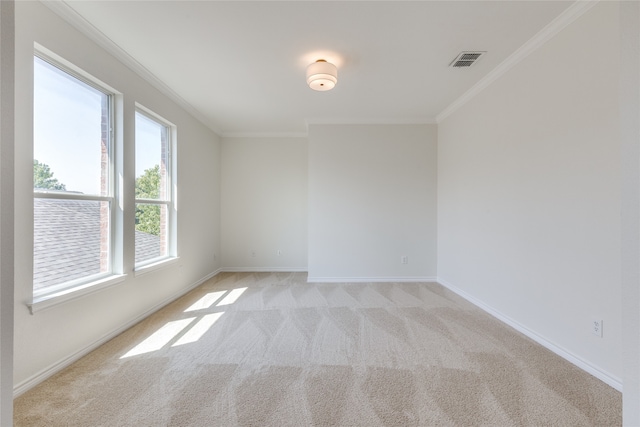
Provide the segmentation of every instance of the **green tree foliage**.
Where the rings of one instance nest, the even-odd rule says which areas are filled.
[[[144,171],[142,175],[136,179],[135,188],[135,197],[140,198],[155,199],[159,198],[160,182],[160,170],[159,165],[155,165],[155,166]]]
[[[136,230],[146,233],[158,236],[160,235],[160,206],[147,204],[136,204]],[[159,164],[153,167],[144,171],[143,175],[137,178],[135,184],[135,198],[159,199],[160,181],[161,181]]]
[[[55,190],[66,191],[66,186],[59,182],[57,178],[53,178],[54,173],[50,171],[50,166],[46,165],[48,164],[40,163],[38,160],[34,159],[33,172],[34,170],[34,188],[41,189],[46,189]]]

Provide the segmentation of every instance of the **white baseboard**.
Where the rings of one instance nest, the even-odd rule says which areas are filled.
[[[221,269],[221,272],[245,272],[249,273],[266,272],[307,272],[307,267],[273,267],[269,268],[263,267],[231,267]]]
[[[14,398],[19,396],[38,384],[62,370],[105,343],[138,323],[155,312],[189,292],[211,278],[220,273],[223,269],[218,269],[185,288],[178,291],[130,321],[118,328],[104,335],[86,347],[42,370],[18,384],[15,385],[13,391]]]
[[[306,279],[308,283],[350,283],[373,282],[379,283],[388,282],[434,282],[438,279],[435,277],[318,277],[310,276]]]
[[[437,282],[494,317],[506,324],[583,370],[604,382],[617,390],[622,392],[622,380],[610,374],[551,342],[512,319],[444,280],[434,277],[374,277],[370,278],[358,277],[308,277],[307,282],[312,283],[348,283],[371,282]],[[66,358],[53,364],[18,384],[14,386],[14,397],[18,396],[65,368],[105,343],[133,326],[152,314],[190,291],[221,272],[306,272],[306,268],[290,269],[220,268],[185,288],[175,293],[117,329],[106,334],[89,345]]]
[[[436,281],[440,284],[463,298],[489,314],[523,334],[566,360],[617,390],[622,392],[623,387],[622,380],[597,367],[548,340],[544,337],[529,329],[520,323],[514,320],[462,290],[449,283],[439,277]]]
[[[210,279],[223,272],[224,271],[222,268],[218,268],[218,269],[208,275],[204,278],[199,280],[199,284],[201,284]],[[198,286],[197,284],[196,286]]]

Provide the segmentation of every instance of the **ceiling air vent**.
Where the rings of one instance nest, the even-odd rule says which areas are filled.
[[[451,67],[456,68],[466,68],[471,66],[478,61],[480,57],[486,53],[482,51],[466,51],[459,54],[450,64]]]

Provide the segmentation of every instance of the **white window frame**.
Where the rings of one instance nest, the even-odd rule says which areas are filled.
[[[96,201],[109,203],[108,266],[105,272],[94,274],[37,290],[32,288],[32,303],[28,305],[32,313],[68,300],[74,299],[86,294],[124,281],[126,276],[122,272],[122,260],[116,256],[122,252],[118,248],[122,245],[116,230],[121,229],[120,223],[122,215],[117,213],[118,199],[116,180],[117,171],[116,152],[115,122],[116,118],[116,100],[119,95],[115,90],[69,62],[40,45],[36,44],[33,57],[33,61],[37,58],[53,66],[72,77],[107,96],[109,117],[108,132],[108,193],[104,196],[83,194],[51,190],[33,189],[33,199],[43,199]]]
[[[166,206],[167,212],[167,254],[152,258],[136,263],[134,259],[134,271],[137,276],[157,269],[173,263],[178,259],[177,248],[177,209],[176,196],[177,190],[176,179],[177,175],[176,144],[177,129],[175,125],[141,104],[135,103],[135,113],[140,114],[150,120],[166,128],[167,135],[166,190],[166,197],[164,200],[158,199],[135,198],[134,207],[138,204],[149,204],[162,206]]]

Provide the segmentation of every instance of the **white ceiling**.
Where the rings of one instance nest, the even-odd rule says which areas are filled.
[[[65,1],[71,8],[190,105],[207,125],[223,135],[305,133],[307,122],[356,123],[412,123],[429,122],[571,5],[572,1],[277,1]],[[321,57],[338,65],[338,83],[334,91],[314,93],[305,84],[305,67]],[[448,64],[463,50],[479,50],[488,52],[476,65],[467,69],[451,69]]]

